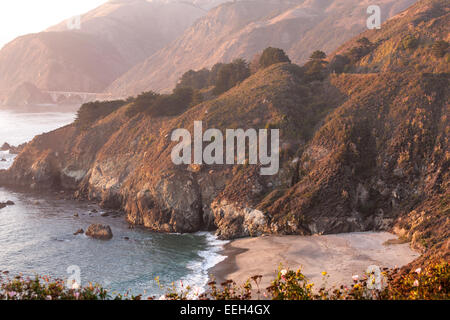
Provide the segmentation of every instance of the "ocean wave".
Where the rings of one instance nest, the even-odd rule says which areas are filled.
[[[197,295],[204,293],[207,285],[210,279],[209,270],[227,258],[227,257],[221,254],[223,247],[230,241],[219,240],[212,232],[196,232],[195,236],[204,236],[208,244],[206,249],[197,253],[201,258],[201,260],[192,261],[187,264],[187,268],[192,271],[189,275],[182,279],[180,284],[178,285],[181,289],[181,282],[184,288],[190,286],[192,294],[188,298],[195,299]]]

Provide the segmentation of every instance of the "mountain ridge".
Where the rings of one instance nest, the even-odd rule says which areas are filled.
[[[26,81],[45,91],[94,92],[101,93],[110,83],[134,65],[150,55],[178,36],[198,18],[206,13],[202,10],[184,3],[137,0],[117,1],[108,2],[81,16],[80,29],[68,29],[67,20],[42,32],[19,37],[4,46],[0,52],[0,99],[5,100],[18,87]]]
[[[357,1],[350,2],[338,0],[317,1],[319,0],[277,1],[243,1],[223,4],[213,9],[173,42],[130,70],[111,84],[107,90],[120,97],[138,94],[143,91],[152,90],[165,92],[171,90],[182,73],[190,69],[198,70],[206,67],[210,67],[219,62],[229,62],[236,58],[252,59],[254,55],[269,46],[279,47],[285,50],[294,62],[303,64],[314,50],[332,51],[345,41],[355,36],[366,28],[367,15],[366,10],[370,3]],[[393,1],[387,0],[380,3],[383,20],[406,8],[415,1]]]

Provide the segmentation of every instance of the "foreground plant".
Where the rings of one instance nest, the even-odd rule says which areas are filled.
[[[206,300],[247,300],[263,298],[277,300],[434,300],[450,300],[450,265],[447,261],[422,268],[415,269],[408,273],[402,273],[397,269],[390,269],[384,268],[380,279],[376,279],[371,273],[360,276],[355,274],[352,278],[354,284],[328,288],[322,287],[316,290],[313,283],[309,282],[300,269],[296,271],[280,267],[276,278],[271,282],[271,286],[262,293],[259,287],[262,276],[258,275],[251,278],[240,287],[233,280],[228,280],[218,285],[215,281],[211,281],[204,292],[197,292],[182,283],[178,287],[174,285],[166,289],[160,285],[158,278],[156,280],[160,287],[167,293],[160,298],[168,300],[187,300],[191,299]],[[68,288],[63,280],[52,280],[47,277],[28,277],[19,276],[12,278],[0,278],[0,300],[142,300],[142,295],[134,296],[127,294],[121,294],[113,295],[99,285],[90,284],[85,287],[79,287]],[[325,283],[328,277],[327,273],[323,272]],[[373,284],[381,279],[377,286]],[[156,298],[149,296],[149,301]]]

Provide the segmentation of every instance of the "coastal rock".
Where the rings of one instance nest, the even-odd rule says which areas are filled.
[[[2,209],[6,207],[7,206],[11,206],[16,204],[13,201],[9,200],[5,202],[0,202],[0,209]]]
[[[6,142],[0,147],[0,151],[6,151],[10,150],[11,146]]]
[[[81,229],[79,229],[73,234],[76,235],[83,234],[84,232],[84,230],[80,228]]]
[[[12,154],[16,155],[23,151],[23,150],[27,144],[28,143],[25,143],[21,144],[17,146],[10,146],[9,149],[9,153]]]
[[[364,73],[332,74],[322,81],[309,81],[298,66],[287,63],[276,64],[257,72],[225,94],[204,102],[172,117],[151,117],[144,112],[131,117],[126,115],[129,105],[125,105],[82,126],[76,123],[36,137],[22,152],[8,171],[0,173],[0,183],[61,190],[61,184],[76,191],[77,197],[123,210],[129,223],[161,232],[193,232],[216,229],[219,238],[228,239],[265,234],[322,234],[400,228],[417,246],[447,249],[445,242],[448,237],[448,202],[449,178],[446,131],[448,124],[448,81],[437,59],[424,59],[403,65],[389,58],[398,52],[391,51],[410,31],[401,29],[405,22],[427,20],[416,35],[435,41],[441,39],[445,10],[435,10],[419,4],[414,10],[408,11],[376,37],[371,32],[365,35],[374,45],[374,56],[362,59],[363,66],[349,66]],[[282,143],[289,142],[280,156],[280,171],[272,176],[261,176],[259,165],[175,165],[171,160],[171,151],[175,145],[166,136],[176,128],[192,129],[194,118],[211,128],[247,128],[258,117],[266,127],[279,127]],[[423,66],[424,72],[401,72],[396,72],[413,65]],[[355,47],[356,40],[345,45],[349,48]],[[382,73],[376,71],[371,67],[384,68]],[[415,216],[414,211],[426,213]]]
[[[93,238],[103,240],[110,240],[113,236],[110,226],[106,225],[97,224],[93,224],[88,227],[88,228],[86,232],[86,235]]]
[[[225,201],[221,201],[220,203],[212,203],[212,209],[215,216],[215,220],[218,228],[216,235],[221,239],[239,238],[251,236],[259,236],[263,234],[267,226],[267,219],[262,211],[250,208],[242,207],[236,204],[229,204]]]

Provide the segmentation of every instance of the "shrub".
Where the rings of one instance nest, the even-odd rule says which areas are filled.
[[[126,114],[129,117],[131,117],[146,110],[146,108],[153,104],[155,101],[159,96],[160,95],[152,91],[147,91],[149,92],[144,92],[137,96],[127,109]]]
[[[438,40],[440,41],[436,41],[432,46],[432,52],[435,57],[440,58],[444,57],[448,51],[449,43],[443,40]]]
[[[312,290],[313,284],[308,283],[306,277],[302,274],[301,269],[296,271],[285,269],[284,271],[280,266],[276,280],[272,281],[272,285],[267,289],[268,293],[271,295],[273,300],[310,300],[313,298],[313,294]]]
[[[106,101],[102,102],[98,101],[86,103],[81,106],[77,113],[75,124],[78,127],[82,129],[86,129],[92,124],[100,119],[105,117],[118,109],[123,106],[127,103],[127,101],[121,100],[116,100],[114,101]]]
[[[402,47],[404,50],[409,49],[414,49],[418,47],[419,42],[417,38],[416,38],[412,35],[408,35],[402,39]]]
[[[366,37],[363,37],[359,39],[358,38],[357,43],[362,47],[371,47],[373,45],[371,41]]]
[[[260,294],[274,300],[410,300],[450,300],[450,264],[445,262],[429,265],[423,269],[419,268],[408,273],[400,273],[398,269],[383,269],[381,287],[371,286],[376,282],[373,274],[359,275],[353,276],[353,284],[329,288],[322,287],[314,291],[314,284],[309,282],[300,269],[296,271],[280,267],[277,275],[265,292],[261,292],[259,288],[262,276],[256,275],[239,287],[233,280],[227,280],[219,285],[214,281],[208,282],[208,287],[204,293],[195,293],[190,286],[178,288],[173,284],[170,288],[166,289],[159,283],[159,278],[155,279],[161,289],[167,292],[162,298],[169,300],[184,300],[189,299],[212,300],[249,300],[253,298],[260,298]],[[96,300],[117,299],[140,300],[142,295],[135,296],[121,295],[112,296],[102,286],[89,284],[88,286],[69,290],[63,280],[52,280],[46,277],[25,278],[20,275],[12,279],[6,278],[0,278],[0,300]],[[322,272],[326,284],[328,273]],[[252,297],[254,293],[258,293],[258,297]],[[256,286],[256,292],[254,291],[253,282]],[[156,297],[148,297],[149,301]]]

